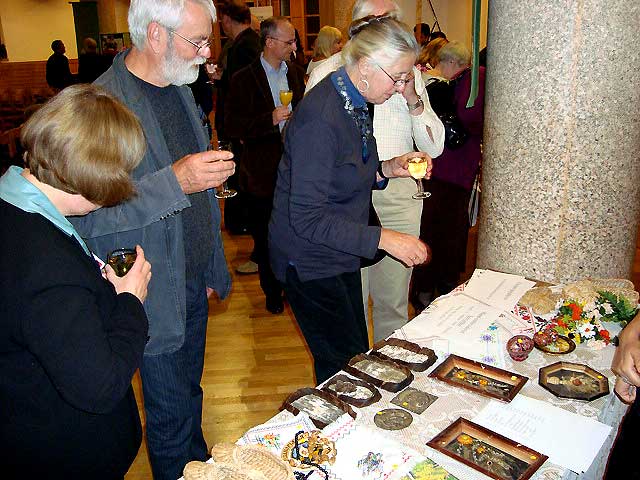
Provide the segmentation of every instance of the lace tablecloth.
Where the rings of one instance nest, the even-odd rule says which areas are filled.
[[[525,362],[515,362],[505,354],[505,369],[527,376],[529,380],[518,394],[547,402],[571,412],[595,419],[613,427],[611,432],[588,471],[580,475],[548,461],[530,478],[534,480],[598,480],[602,478],[610,449],[627,406],[618,399],[613,392],[615,378],[610,369],[615,347],[609,346],[600,350],[594,350],[585,345],[578,345],[573,352],[561,356],[547,355],[535,349]],[[427,446],[426,443],[459,417],[471,420],[486,406],[490,399],[428,377],[429,373],[439,365],[451,352],[465,357],[465,351],[437,352],[439,358],[435,365],[425,372],[413,372],[415,377],[410,386],[434,395],[439,398],[420,415],[413,415],[413,423],[405,429],[394,431],[384,431],[385,434],[423,454],[443,466],[461,480],[484,480],[488,477]],[[586,364],[609,378],[610,394],[605,397],[589,402],[558,398],[538,384],[538,368],[560,361]],[[357,423],[376,429],[373,418],[376,413],[385,408],[398,408],[390,401],[396,394],[380,390],[382,396],[381,400],[368,407],[357,409]],[[424,330],[426,336],[429,330],[429,316],[423,314],[412,320],[410,332]],[[408,337],[401,328],[393,336],[421,344],[421,338]],[[283,419],[292,414],[283,411],[273,419]],[[509,339],[509,333],[497,331],[501,339]],[[557,432],[565,437],[571,442],[571,432]]]

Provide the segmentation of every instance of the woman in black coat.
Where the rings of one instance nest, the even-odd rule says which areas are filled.
[[[0,217],[4,220],[0,235],[0,446],[4,478],[122,478],[135,458],[141,442],[141,425],[130,379],[140,364],[147,337],[148,323],[142,304],[152,272],[139,245],[135,265],[120,279],[108,265],[103,271],[66,216],[83,215],[98,208],[120,202],[134,193],[129,173],[141,160],[145,146],[141,127],[133,114],[98,86],[77,84],[62,91],[31,117],[21,132],[28,168],[11,167],[0,180]]]
[[[403,91],[411,76],[418,48],[414,37],[403,24],[388,16],[368,16],[351,25],[350,39],[343,51],[345,66],[325,78],[300,102],[285,131],[284,153],[280,162],[269,234],[270,257],[275,276],[283,283],[285,293],[313,357],[317,383],[322,382],[341,369],[351,357],[369,349],[363,306],[360,270],[361,258],[373,258],[379,248],[409,266],[425,262],[428,248],[416,237],[368,223],[372,188],[385,188],[388,177],[408,176],[408,162],[421,160],[428,173],[432,163],[425,153],[411,152],[380,163],[367,103],[381,104],[393,95]],[[422,108],[420,102],[408,109]]]

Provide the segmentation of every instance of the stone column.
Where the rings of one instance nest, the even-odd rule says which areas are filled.
[[[640,56],[638,28],[640,24],[640,3],[636,0],[571,0],[561,1],[517,0],[492,0],[489,4],[488,60],[485,117],[483,183],[477,266],[518,274],[550,282],[564,282],[590,276],[630,277],[635,251],[640,209]]]

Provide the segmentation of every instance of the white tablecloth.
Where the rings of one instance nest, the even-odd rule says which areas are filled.
[[[610,369],[611,362],[615,349],[612,345],[600,350],[594,350],[585,345],[578,345],[573,352],[562,356],[547,355],[535,349],[525,362],[514,362],[506,355],[506,369],[526,376],[530,379],[518,394],[545,401],[574,413],[593,418],[614,428],[588,471],[580,475],[548,461],[530,478],[534,480],[600,480],[603,475],[610,449],[617,432],[617,428],[628,407],[618,399],[613,392],[615,378]],[[429,373],[451,352],[465,357],[465,351],[437,352],[439,358],[435,365],[425,372],[414,372],[415,379],[410,386],[440,397],[420,415],[413,414],[413,422],[409,427],[398,431],[384,431],[385,434],[423,454],[440,464],[461,480],[484,480],[488,477],[427,446],[426,443],[454,421],[460,417],[472,420],[491,399],[428,377]],[[590,402],[558,398],[538,384],[538,368],[560,361],[586,364],[608,377],[611,394]],[[357,410],[357,423],[376,429],[373,418],[377,411],[386,408],[398,408],[390,401],[396,394],[381,390],[382,399],[370,406]],[[429,319],[423,314],[411,321],[411,332],[424,331],[427,338],[429,330]],[[395,332],[393,336],[421,344],[421,338],[408,337],[402,329]],[[289,412],[283,411],[273,419],[281,419],[291,416]],[[557,432],[571,441],[572,432]],[[506,343],[510,335],[506,332],[499,332]]]

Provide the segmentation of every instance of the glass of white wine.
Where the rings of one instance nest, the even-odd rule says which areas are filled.
[[[228,188],[226,180],[222,185],[222,189],[216,191],[215,196],[217,198],[229,198],[233,197],[237,195],[237,191]],[[231,151],[231,147],[230,142],[218,140],[218,146],[217,151]]]
[[[425,192],[423,189],[422,180],[426,175],[427,168],[428,164],[427,159],[423,157],[414,157],[409,160],[408,166],[408,170],[410,174],[416,181],[418,189],[418,192],[412,195],[412,198],[418,200],[422,200],[427,198],[431,196],[431,192]]]

